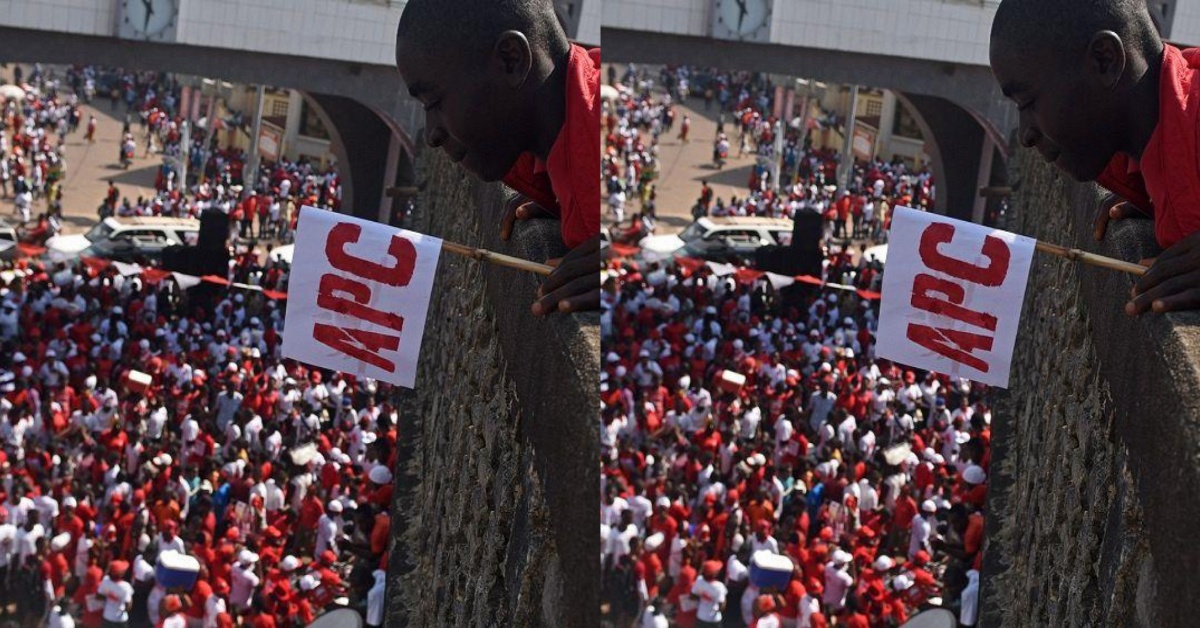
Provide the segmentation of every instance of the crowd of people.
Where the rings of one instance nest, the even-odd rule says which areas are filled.
[[[824,216],[827,255],[818,287],[797,284],[779,291],[765,275],[684,258],[649,261],[633,251],[612,261],[603,278],[601,405],[601,567],[606,615],[616,626],[753,626],[757,627],[898,626],[923,609],[952,608],[966,627],[976,622],[985,500],[990,458],[990,415],[987,387],[875,358],[881,264],[851,253],[850,239],[884,241],[891,207],[929,207],[937,193],[931,173],[880,160],[857,163],[848,187],[837,187],[838,153],[811,146],[804,125],[784,125],[777,144],[771,87],[760,74],[704,72],[677,66],[652,77],[643,70],[627,69],[616,98],[606,108],[603,175],[608,183],[610,220],[625,219],[626,192],[642,201],[631,221],[653,218],[660,140],[674,125],[679,101],[704,97],[706,110],[718,106],[718,139],[736,137],[736,149],[759,157],[743,195],[725,200],[704,181],[692,216],[790,216],[812,210]],[[782,156],[779,187],[771,181],[771,159]]]
[[[935,601],[961,612],[964,626],[974,624],[990,444],[990,415],[985,388],[967,381],[907,369],[873,356],[877,302],[860,299],[858,293],[812,288],[800,306],[783,307],[765,280],[739,281],[735,275],[717,276],[709,265],[615,261],[604,284],[602,403],[601,559],[607,603],[618,623],[639,617],[648,626],[663,614],[680,626],[878,626],[898,625]],[[758,551],[787,556],[793,568],[787,586],[759,588],[749,574]]]
[[[0,198],[11,199],[14,219],[22,226],[35,220],[32,214],[35,200],[46,199],[48,210],[35,219],[44,229],[51,222],[50,228],[60,230],[61,205],[67,165],[63,148],[67,135],[78,130],[82,116],[79,99],[73,95],[60,96],[56,82],[46,76],[40,66],[34,66],[22,97],[0,96]]]
[[[663,68],[654,78],[645,70],[630,66],[622,77],[617,99],[605,105],[605,151],[603,161],[610,221],[617,223],[653,219],[656,212],[656,181],[660,171],[658,159],[660,141],[664,134],[669,138],[677,114],[678,99],[702,93],[709,109],[715,101],[719,109],[714,149],[714,161],[730,151],[730,139],[735,133],[739,157],[748,154],[757,156],[742,197],[719,198],[705,182],[692,209],[692,216],[732,216],[793,217],[797,212],[814,211],[825,217],[825,238],[852,238],[884,242],[892,207],[931,208],[936,199],[936,184],[928,168],[913,170],[902,160],[856,160],[848,186],[837,186],[837,170],[842,159],[838,151],[814,146],[809,132],[813,127],[798,118],[780,126],[770,113],[774,111],[774,90],[763,75],[745,72],[727,73],[708,71],[701,73],[685,66]],[[640,211],[629,215],[625,208],[632,198],[638,198]],[[777,161],[779,166],[778,185],[771,179]],[[780,153],[777,158],[776,135],[781,133]],[[615,68],[609,78],[616,80]]]
[[[79,626],[139,625],[304,626],[324,609],[346,604],[364,611],[369,625],[381,625],[397,422],[388,385],[305,367],[279,356],[284,301],[266,299],[261,292],[218,287],[213,308],[199,307],[170,283],[126,275],[94,261],[70,265],[21,262],[0,290],[0,340],[3,344],[0,384],[0,611],[30,626],[73,618]],[[155,582],[158,559],[171,551],[195,556],[202,566],[193,587],[169,589]],[[287,265],[257,267],[249,255],[237,258],[232,280],[268,275],[263,283],[285,288]]]
[[[225,285],[210,282],[183,291],[166,272],[129,273],[129,268],[90,258],[57,263],[25,256],[4,265],[0,274],[0,626],[305,626],[326,609],[357,608],[369,626],[381,626],[398,421],[390,385],[301,365],[280,355],[289,265],[248,247],[235,247]],[[38,197],[61,202],[65,137],[82,127],[86,142],[94,139],[96,120],[84,121],[83,107],[97,95],[110,95],[112,114],[125,114],[124,142],[140,123],[147,152],[165,156],[152,197],[130,202],[111,181],[100,216],[191,216],[217,210],[229,214],[234,235],[288,242],[300,205],[337,209],[341,188],[336,172],[305,161],[266,162],[243,182],[244,153],[205,145],[203,129],[183,138],[178,86],[168,75],[70,67],[62,77],[35,65],[27,77],[15,70],[26,97],[4,102],[0,123],[0,193],[26,208]],[[193,585],[178,585],[180,553],[199,562]],[[191,175],[185,183],[179,176],[184,141],[191,141]]]

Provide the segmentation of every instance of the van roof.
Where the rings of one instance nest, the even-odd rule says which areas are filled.
[[[187,218],[163,217],[109,217],[104,220],[113,227],[144,226],[173,227],[182,227],[195,229],[199,229],[200,225],[200,221],[195,219]]]
[[[707,227],[720,226],[742,226],[747,227],[751,226],[760,227],[792,229],[794,224],[792,220],[784,218],[752,217],[738,217],[703,217],[698,220],[703,223],[707,222]]]

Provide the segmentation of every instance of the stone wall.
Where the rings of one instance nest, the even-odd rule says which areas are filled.
[[[1134,281],[1128,274],[1076,264],[1038,252],[1028,288],[1010,390],[998,403],[984,570],[982,626],[1137,626],[1156,627],[1194,626],[1200,607],[1200,552],[1194,538],[1200,482],[1200,413],[1196,364],[1200,354],[1200,315],[1193,313],[1128,319],[1122,309]],[[1007,228],[1018,233],[1134,261],[1156,255],[1150,221],[1136,219],[1113,224],[1103,245],[1092,240],[1092,221],[1102,197],[1098,187],[1069,182],[1031,151],[1019,150],[1010,163],[1017,189]]]
[[[598,317],[593,314],[536,320],[528,313],[539,279],[529,275],[443,254],[428,320],[415,392],[405,397],[401,428],[403,477],[398,478],[389,580],[389,626],[581,626],[598,605],[594,565],[598,550],[594,526],[582,526],[594,512],[596,470],[595,404],[598,387]],[[509,246],[497,241],[498,212],[504,195],[500,186],[479,184],[436,151],[425,151],[418,160],[418,181],[426,182],[411,229],[455,241],[533,259],[562,254],[550,245],[557,240],[557,222],[537,220],[522,226]]]

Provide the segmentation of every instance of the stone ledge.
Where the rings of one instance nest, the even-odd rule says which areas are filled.
[[[1194,534],[1200,513],[1200,393],[1200,311],[1145,315],[1133,320],[1122,311],[1135,280],[1131,275],[1091,267],[1080,270],[1082,287],[1094,330],[1101,371],[1111,388],[1116,433],[1130,451],[1128,459],[1144,514],[1157,585],[1154,595],[1157,618],[1161,626],[1192,626],[1200,609],[1200,580],[1193,575],[1200,558]],[[1100,195],[1096,186],[1078,186],[1074,206],[1092,213],[1076,216],[1075,242],[1110,256],[1134,261],[1159,255],[1151,221],[1134,219],[1111,223],[1105,243],[1095,243],[1090,233],[1091,219],[1099,205]]]
[[[535,465],[542,477],[551,519],[552,534],[562,562],[563,606],[571,611],[561,616],[584,626],[589,615],[578,609],[599,609],[599,586],[593,567],[599,552],[592,498],[599,483],[598,469],[599,447],[596,423],[599,382],[599,312],[535,317],[529,312],[542,278],[526,272],[491,265],[485,270],[486,290],[494,304],[509,378],[516,386],[521,421],[519,432],[533,446]],[[483,247],[537,261],[565,255],[556,220],[533,220],[518,223],[510,243],[499,240],[499,227],[506,192],[499,186],[481,186],[478,196],[482,222]]]

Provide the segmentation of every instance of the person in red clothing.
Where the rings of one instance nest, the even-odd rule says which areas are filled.
[[[1044,158],[1078,181],[1095,181],[1116,195],[1096,218],[1095,237],[1102,240],[1110,219],[1144,215],[1153,216],[1156,239],[1165,250],[1136,284],[1125,311],[1130,315],[1200,308],[1200,267],[1193,260],[1200,251],[1200,143],[1200,109],[1195,104],[1200,93],[1200,50],[1182,51],[1163,42],[1145,3],[1116,0],[1061,0],[1053,3],[1034,0],[1005,0],[996,13],[991,36],[991,68],[1005,95],[1018,104],[1020,115],[1018,139],[1026,148],[1037,148]]]
[[[502,223],[501,238],[508,239],[514,219],[549,214],[559,217],[564,244],[571,249],[544,284],[532,309],[535,315],[600,308],[600,191],[598,150],[600,52],[571,44],[558,21],[552,0],[516,0],[499,4],[485,0],[465,0],[448,12],[442,0],[415,0],[407,2],[397,31],[396,63],[410,94],[426,106],[426,143],[443,149],[453,160],[486,182],[502,180],[521,195],[509,208]]]

